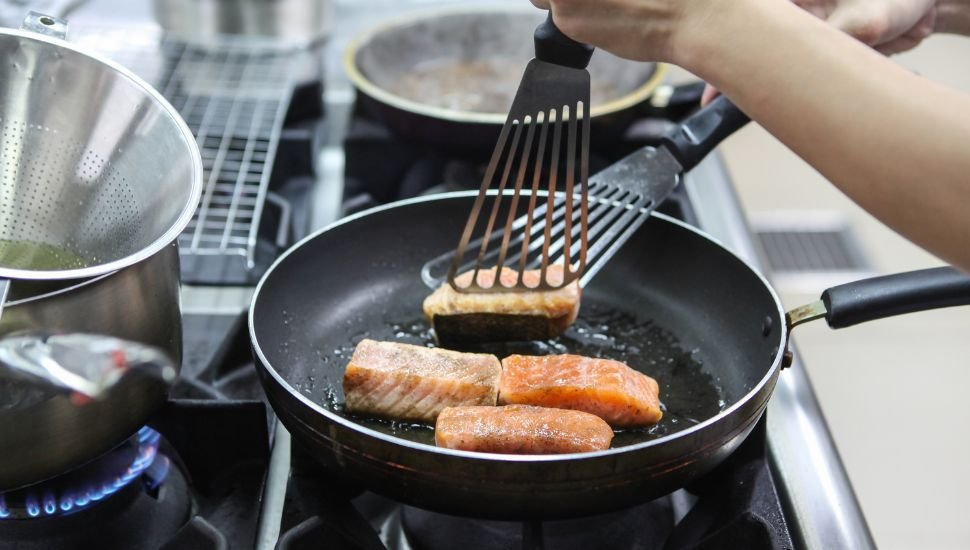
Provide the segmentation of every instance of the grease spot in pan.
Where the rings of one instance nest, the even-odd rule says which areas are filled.
[[[586,302],[576,323],[560,337],[544,341],[486,344],[463,350],[493,353],[501,358],[511,354],[542,355],[568,353],[618,360],[658,380],[664,416],[660,423],[650,428],[617,430],[612,447],[626,446],[654,439],[686,429],[715,415],[726,407],[718,381],[704,370],[695,350],[685,349],[674,335],[653,320],[641,320],[628,313]],[[365,338],[378,338],[431,347],[435,346],[432,332],[424,318],[391,321],[381,334],[373,334],[369,331],[358,334],[344,347],[333,351],[333,358],[338,361],[347,361],[359,341]],[[356,422],[378,431],[417,442],[434,445],[433,427],[429,425],[391,421],[346,414]],[[345,414],[337,396],[331,392],[325,405],[340,414]]]

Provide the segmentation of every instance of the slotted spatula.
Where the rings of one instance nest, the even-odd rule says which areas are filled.
[[[453,257],[447,279],[454,289],[465,292],[493,292],[510,290],[501,284],[479,284],[478,270],[489,268],[482,262],[488,258],[495,261],[491,266],[516,265],[519,274],[513,288],[526,290],[554,288],[575,281],[584,270],[587,241],[587,204],[585,199],[586,181],[588,173],[590,77],[586,70],[594,48],[568,38],[555,26],[551,14],[535,31],[535,57],[526,68],[482,181],[481,187]],[[535,212],[540,186],[548,190],[548,201],[554,201],[561,182],[566,196],[578,195],[579,202],[565,201],[562,221],[564,232],[560,246],[565,257],[577,256],[576,263],[565,264],[561,279],[550,283],[545,275],[552,256],[558,251],[550,249],[553,210],[547,208],[544,239],[533,240],[530,230],[534,220],[528,216],[516,250],[509,254],[515,217],[527,178],[531,183],[528,212]],[[483,235],[491,235],[498,220],[502,244],[492,250],[492,239],[476,239],[471,251],[476,257],[471,284],[461,288],[455,281],[477,228],[484,221]],[[531,261],[542,269],[539,286],[525,287],[520,274]],[[514,191],[508,202],[503,204],[511,177]],[[485,218],[483,212],[490,190],[495,190]]]
[[[587,215],[589,245],[586,256],[586,268],[579,281],[583,288],[674,189],[684,173],[696,166],[719,143],[747,123],[750,119],[725,97],[721,96],[670,130],[661,138],[659,147],[647,146],[633,153],[590,178],[589,188],[576,193],[559,193],[551,200],[535,207],[534,212],[514,218],[507,228],[487,232],[488,239],[479,238],[469,242],[468,248],[488,250],[482,257],[462,262],[457,268],[459,274],[474,269],[478,265],[504,265],[519,269],[522,264],[519,250],[511,254],[507,253],[527,243],[529,248],[547,247],[551,254],[559,254],[549,262],[574,264],[578,261],[577,250],[566,252],[564,248],[567,234],[577,238],[581,216]],[[431,260],[422,267],[422,280],[434,290],[447,280],[449,267],[454,265],[455,251],[449,251]],[[524,264],[527,270],[541,267],[541,258],[530,257]],[[584,190],[590,207],[586,214],[581,207],[584,198]],[[501,291],[512,292],[520,289],[503,287]],[[530,206],[535,205],[535,198],[529,196]]]

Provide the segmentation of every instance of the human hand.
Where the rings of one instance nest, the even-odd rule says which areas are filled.
[[[912,49],[934,32],[936,24],[937,8],[937,0],[791,0],[797,5],[835,27],[886,55],[891,55]],[[708,104],[719,92],[709,85],[705,90],[701,102],[702,106]]]
[[[704,14],[714,11],[717,3],[694,0],[531,0],[536,7],[551,10],[555,22],[562,32],[575,40],[596,46],[624,58],[643,61],[660,61],[677,62],[677,42],[686,27],[697,27],[696,21],[703,18]]]
[[[899,53],[913,48],[934,32],[937,13],[937,0],[793,0],[793,3],[886,55]]]

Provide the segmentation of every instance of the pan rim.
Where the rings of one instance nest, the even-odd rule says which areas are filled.
[[[277,258],[263,275],[254,290],[247,315],[248,329],[253,350],[259,360],[257,366],[272,377],[276,383],[313,412],[342,427],[392,445],[400,445],[416,452],[442,454],[461,459],[489,460],[510,463],[523,463],[573,461],[581,459],[598,459],[622,453],[635,452],[690,436],[732,416],[737,410],[747,405],[773,380],[780,370],[789,328],[782,326],[778,332],[778,345],[771,364],[760,381],[734,403],[717,414],[689,428],[642,443],[599,451],[550,455],[518,455],[467,451],[448,449],[395,437],[361,425],[328,410],[301,393],[282,377],[263,352],[255,330],[255,307],[260,297],[263,286],[281,264],[304,245],[328,231],[370,215],[399,207],[454,198],[472,198],[478,196],[478,190],[450,192],[402,200],[368,209],[333,222],[308,235],[293,245]],[[654,211],[651,216],[685,229],[717,245],[740,262],[755,275],[772,297],[780,319],[785,320],[785,315],[780,298],[763,274],[743,258],[714,237],[687,223]]]
[[[195,137],[180,114],[161,93],[129,69],[99,53],[69,41],[21,29],[1,28],[0,35],[35,41],[67,50],[101,64],[119,75],[121,79],[144,94],[147,99],[154,101],[160,114],[166,115],[181,139],[190,158],[191,170],[191,184],[183,207],[171,225],[148,244],[129,254],[111,261],[78,268],[58,270],[49,270],[0,267],[0,278],[14,280],[46,281],[79,280],[107,275],[144,261],[176,241],[195,214],[203,189],[203,168],[201,154]]]
[[[474,8],[463,8],[451,7],[416,11],[405,16],[388,20],[357,34],[347,44],[342,59],[345,72],[356,89],[383,103],[411,113],[454,122],[502,126],[506,121],[507,113],[486,113],[458,110],[424,104],[395,94],[373,82],[363,74],[356,62],[359,52],[377,36],[384,32],[417,22],[444,16],[460,14],[535,13],[532,9],[500,5],[478,6]],[[627,109],[648,99],[662,83],[668,70],[667,63],[654,62],[654,69],[647,81],[630,92],[592,108],[590,114],[591,118],[601,117]]]

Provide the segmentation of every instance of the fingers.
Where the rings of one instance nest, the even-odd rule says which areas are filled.
[[[874,46],[897,37],[888,35],[891,31],[889,17],[883,12],[850,6],[843,9],[837,9],[833,12],[828,20],[830,24],[867,45]]]
[[[835,6],[835,2],[829,2],[817,0],[793,0],[794,4],[800,7],[818,18],[825,20],[830,16]]]
[[[931,10],[910,29],[905,33],[899,37],[881,44],[876,45],[875,49],[881,53],[888,56],[904,52],[913,49],[933,33],[935,26],[936,13],[935,10]]]
[[[936,24],[936,16],[937,12],[934,8],[924,15],[906,34],[910,36],[921,40],[927,38],[934,32]]]
[[[889,56],[904,52],[913,49],[922,42],[923,38],[916,38],[906,35],[905,35],[875,47],[876,50],[884,55]]]
[[[720,93],[718,90],[709,84],[706,85],[701,98],[701,107],[705,106],[715,99]]]

